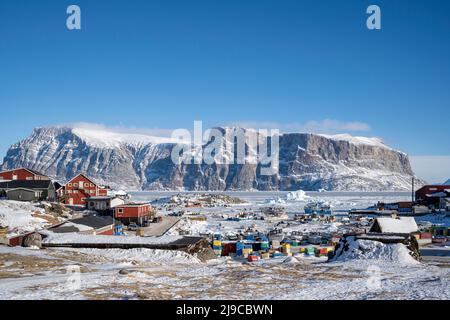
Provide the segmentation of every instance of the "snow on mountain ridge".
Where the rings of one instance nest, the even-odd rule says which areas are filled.
[[[160,138],[136,131],[123,132],[113,129],[79,126],[60,126],[55,127],[36,128],[30,136],[10,147],[0,170],[25,167],[37,170],[64,182],[80,172],[86,173],[100,183],[127,190],[153,190],[157,189],[172,190],[314,190],[322,189],[341,191],[378,191],[409,190],[413,173],[407,155],[380,145],[373,140],[350,139],[350,143],[342,139],[349,139],[347,135],[330,138],[315,134],[295,133],[279,135],[279,171],[276,175],[266,176],[261,174],[262,163],[248,163],[241,165],[234,163],[234,154],[230,149],[222,150],[222,157],[233,161],[211,165],[205,163],[197,164],[189,163],[175,164],[170,157],[176,142],[168,138]],[[234,147],[236,142],[234,136],[238,131],[242,133],[239,128],[215,128],[222,132],[223,136],[221,144]],[[246,144],[246,157],[257,156],[255,149]]]
[[[157,144],[178,143],[178,141],[169,137],[162,137],[144,133],[126,132],[125,129],[123,131],[95,125],[83,124],[84,125],[62,126],[51,127],[49,128],[70,129],[72,133],[91,146],[99,148],[107,147],[110,148],[116,148],[124,145],[141,146],[148,144]],[[320,136],[331,140],[340,141],[345,141],[354,145],[364,145],[389,149],[394,150],[386,145],[382,139],[377,137],[373,137],[353,136],[349,134],[338,134],[334,135],[320,134],[315,134],[311,133],[311,135]],[[222,129],[226,136],[230,134],[234,134],[240,130],[248,132],[266,135],[255,130],[245,128],[235,127],[218,127],[215,129]],[[290,133],[283,133],[279,136],[287,135]],[[37,128],[37,130],[46,128]]]
[[[116,148],[125,145],[142,146],[148,144],[153,144],[176,143],[173,139],[169,138],[157,137],[143,134],[119,132],[109,131],[97,129],[81,128],[72,128],[72,133],[77,136],[88,144],[94,147],[101,148],[105,147],[112,148]]]
[[[333,135],[319,134],[319,136],[322,136],[328,139],[340,141],[345,141],[355,145],[365,145],[384,148],[389,149],[393,149],[389,147],[388,147],[381,138],[375,137],[371,137],[353,136],[349,134],[341,134]]]

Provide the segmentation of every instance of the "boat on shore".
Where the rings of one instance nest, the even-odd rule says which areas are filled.
[[[332,213],[331,207],[328,203],[320,202],[313,202],[307,204],[304,209],[305,214],[327,214],[331,215]]]

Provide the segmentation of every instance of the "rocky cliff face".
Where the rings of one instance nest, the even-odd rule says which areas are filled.
[[[284,134],[280,136],[279,173],[269,176],[261,175],[262,163],[250,164],[174,164],[171,159],[171,153],[175,144],[169,140],[141,135],[64,127],[35,128],[31,136],[10,147],[0,168],[4,170],[19,167],[28,167],[42,172],[58,180],[65,181],[81,171],[99,182],[118,188],[125,188],[129,190],[279,190],[315,190],[322,189],[338,191],[380,191],[409,190],[413,173],[407,155],[389,148],[376,139],[351,137],[347,135],[331,136],[308,134]],[[218,128],[225,135],[221,143],[234,142],[233,137],[239,129],[233,128]],[[251,154],[252,150],[247,144],[246,152]]]

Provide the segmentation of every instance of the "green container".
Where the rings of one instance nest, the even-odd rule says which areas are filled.
[[[270,246],[268,242],[262,242],[261,245],[261,249],[264,250],[269,249]]]

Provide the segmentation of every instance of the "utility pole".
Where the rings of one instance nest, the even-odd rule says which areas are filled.
[[[412,210],[413,216],[415,213],[415,178],[413,175],[412,180],[412,195],[411,193]]]

